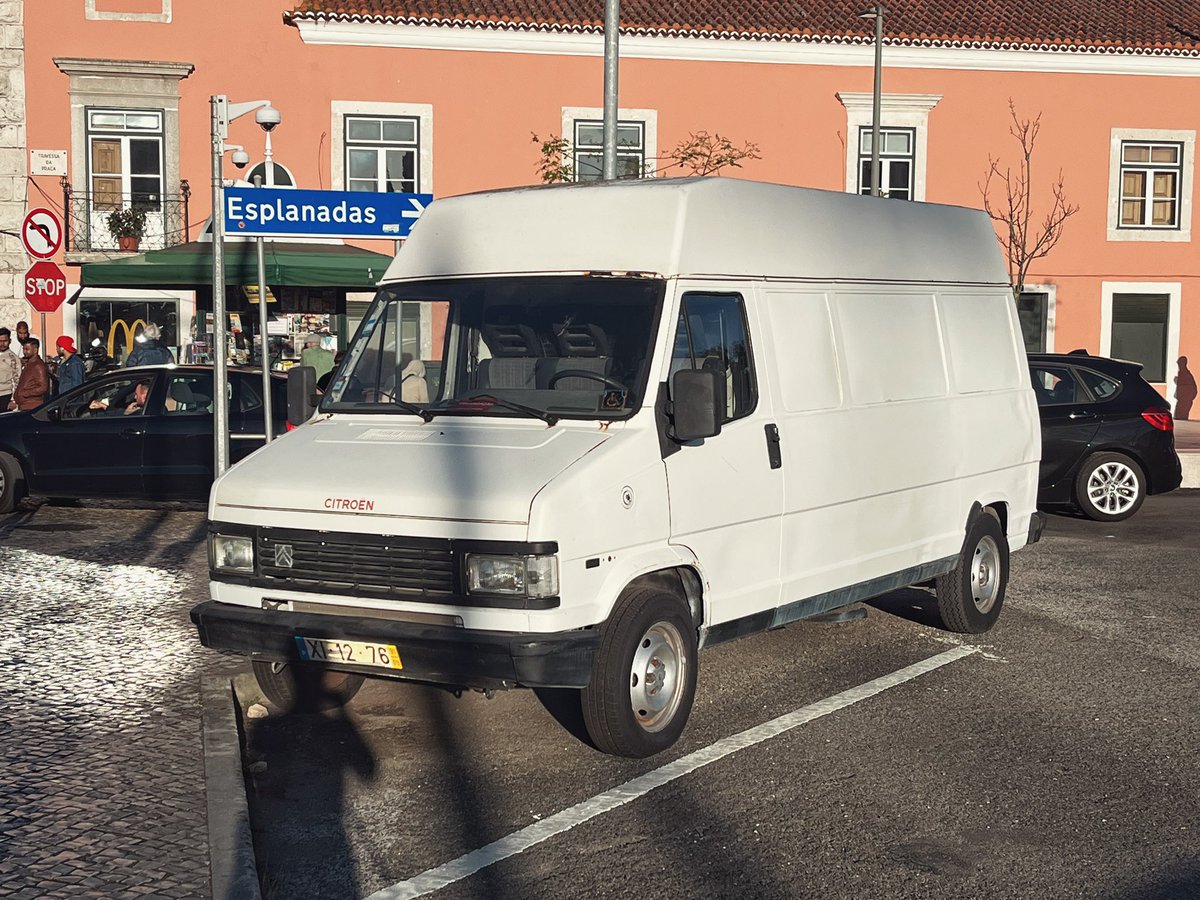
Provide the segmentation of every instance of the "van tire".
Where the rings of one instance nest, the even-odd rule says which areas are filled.
[[[1009,546],[998,516],[992,509],[983,509],[971,522],[962,550],[953,569],[936,579],[937,610],[943,625],[948,631],[976,634],[988,631],[996,622],[1002,609],[1009,572]]]
[[[337,671],[307,664],[254,659],[252,665],[254,675],[263,694],[272,705],[285,712],[316,712],[342,707],[356,695],[364,683],[364,675]]]
[[[653,586],[631,587],[622,594],[602,630],[589,685],[581,691],[582,712],[589,737],[601,752],[632,758],[644,758],[671,747],[683,732],[694,701],[697,675],[697,632],[686,602],[677,595]],[[663,687],[648,687],[656,683]]]
[[[23,472],[19,462],[12,456],[6,453],[0,453],[0,514],[11,513],[25,494],[25,481]]]
[[[1120,453],[1104,452],[1089,457],[1081,467],[1075,481],[1075,497],[1077,506],[1084,515],[1096,521],[1113,522],[1127,519],[1136,513],[1144,501],[1147,491],[1146,477],[1141,467],[1132,459]]]

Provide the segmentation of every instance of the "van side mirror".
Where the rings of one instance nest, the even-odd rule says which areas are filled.
[[[316,407],[315,397],[316,385],[316,377],[315,368],[310,366],[296,366],[288,370],[287,385],[287,413],[288,423],[294,427],[302,425],[312,417]]]
[[[677,371],[671,378],[671,401],[672,439],[680,443],[716,436],[720,433],[726,407],[724,373],[711,370],[685,370]]]

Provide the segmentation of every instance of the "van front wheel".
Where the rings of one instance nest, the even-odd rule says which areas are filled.
[[[360,674],[335,671],[299,662],[281,662],[256,659],[251,662],[255,678],[265,697],[275,706],[285,712],[314,712],[338,708],[345,705],[358,693],[364,682],[364,677]]]
[[[582,692],[582,712],[589,736],[601,752],[642,759],[673,746],[685,726],[694,701],[697,673],[697,633],[687,606],[679,597],[655,588],[631,588],[622,595],[603,629],[589,684]]]
[[[957,563],[951,571],[936,579],[937,609],[945,629],[959,633],[984,633],[997,622],[1003,604],[1009,569],[1009,546],[998,516],[990,509],[985,509],[976,516],[970,527]]]

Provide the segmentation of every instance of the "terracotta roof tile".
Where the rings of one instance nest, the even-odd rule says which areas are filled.
[[[1049,48],[1200,56],[1200,5],[1192,0],[979,0],[891,0],[886,20],[886,41],[896,44],[1006,48]],[[871,23],[857,17],[870,0],[624,0],[620,8],[623,34],[731,37],[820,42],[855,43],[872,40]],[[603,30],[604,0],[295,0],[297,6],[283,18],[288,22],[333,20],[579,32]]]

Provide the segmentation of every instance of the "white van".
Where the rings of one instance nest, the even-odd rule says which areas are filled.
[[[307,423],[238,464],[214,485],[210,502],[211,600],[192,611],[204,645],[251,655],[263,691],[276,704],[344,702],[369,674],[481,689],[546,686],[578,688],[589,735],[604,752],[645,757],[674,743],[694,703],[698,650],[935,578],[941,620],[954,632],[982,632],[994,625],[1003,604],[1011,551],[1039,538],[1043,521],[1035,506],[1041,440],[1011,289],[990,220],[979,211],[716,178],[517,189],[437,200],[391,265],[341,367]],[[311,370],[293,375],[302,406],[311,392]]]

